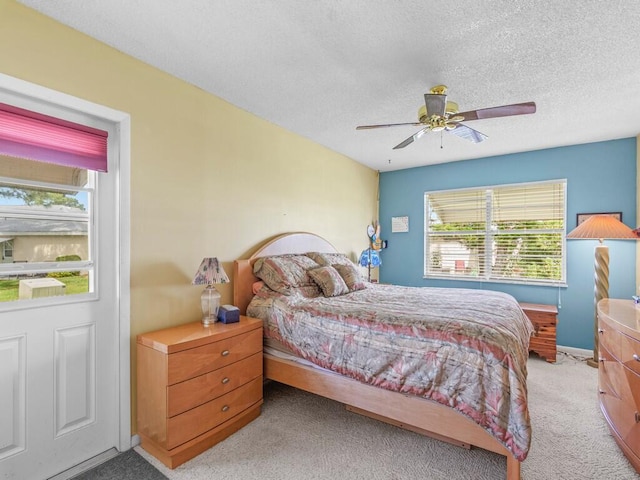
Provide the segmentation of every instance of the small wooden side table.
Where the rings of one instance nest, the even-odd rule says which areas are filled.
[[[215,323],[206,327],[200,321],[139,335],[137,339],[137,425],[142,447],[170,468],[174,468],[226,438],[260,415],[263,396],[262,320],[241,316],[239,322],[229,324]]]
[[[558,312],[556,306],[552,305],[525,303],[520,303],[521,308],[533,324],[535,330],[530,340],[529,351],[536,353],[548,362],[553,363],[556,361],[557,350],[556,337],[557,316]]]

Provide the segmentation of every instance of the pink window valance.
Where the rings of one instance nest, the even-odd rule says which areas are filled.
[[[103,172],[107,172],[107,141],[108,133],[105,131],[20,108],[6,104],[0,103],[0,154],[67,166],[82,168]]]

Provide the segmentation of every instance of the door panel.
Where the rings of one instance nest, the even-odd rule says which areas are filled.
[[[56,409],[56,437],[73,431],[95,421],[95,387],[96,383],[95,360],[95,326],[90,324],[56,330],[55,335],[55,346],[54,357],[56,361],[56,371],[54,387]]]
[[[0,386],[0,423],[3,427],[0,431],[0,461],[5,458],[18,453],[25,449],[26,408],[25,401],[26,382],[25,353],[25,335],[15,337],[0,339]]]

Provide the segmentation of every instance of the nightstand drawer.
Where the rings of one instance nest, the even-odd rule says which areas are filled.
[[[171,385],[209,372],[238,361],[262,350],[262,329],[256,329],[249,332],[196,348],[186,350],[169,355],[168,362],[168,384]]]
[[[262,402],[262,375],[248,383],[220,397],[179,415],[172,417],[168,421],[166,449],[172,449],[213,428],[230,419],[258,402]]]
[[[262,367],[263,357],[261,351],[237,362],[214,371],[168,387],[168,417],[172,417],[211,400],[221,396],[262,375]]]

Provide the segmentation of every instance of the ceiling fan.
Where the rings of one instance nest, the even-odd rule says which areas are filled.
[[[460,122],[535,113],[536,109],[535,102],[530,102],[500,106],[464,112],[459,112],[457,103],[447,100],[447,86],[439,85],[430,89],[430,93],[424,94],[425,104],[418,109],[418,122],[413,122],[373,125],[363,125],[355,128],[358,130],[411,125],[424,127],[422,129],[394,147],[394,149],[404,148],[418,139],[428,131],[439,132],[445,131],[476,143],[483,142],[488,136]]]

